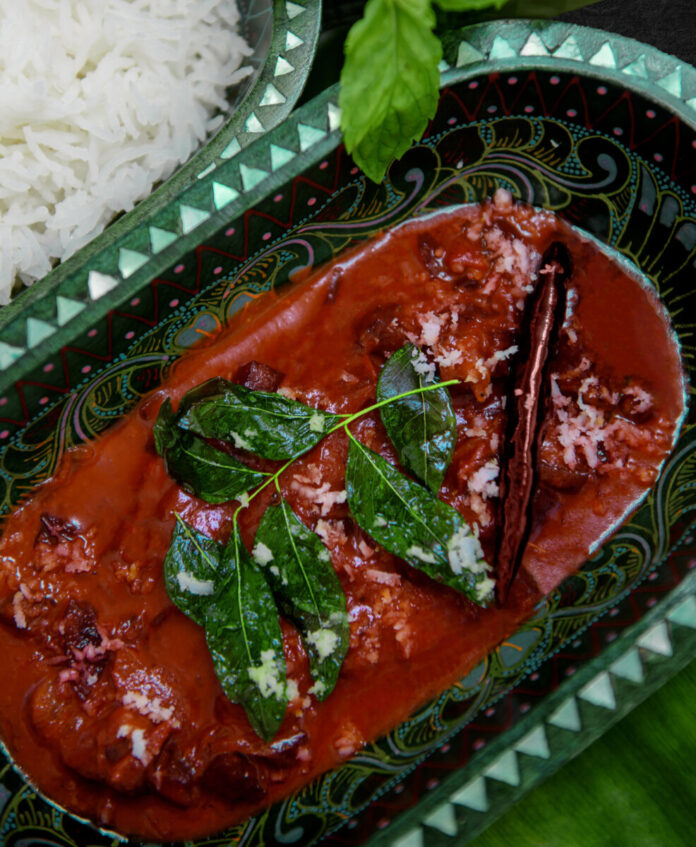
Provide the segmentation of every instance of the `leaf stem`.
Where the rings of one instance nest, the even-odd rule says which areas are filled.
[[[452,379],[447,381],[419,387],[385,399],[378,402],[357,412],[340,415],[344,419],[325,433],[325,437],[343,427],[350,438],[354,438],[348,429],[349,425],[363,416],[395,401],[408,397],[459,383],[458,379]],[[281,493],[278,481],[282,473],[304,453],[301,453],[289,459],[255,489],[244,497],[244,502],[240,504],[233,514],[233,526],[237,527],[237,518],[240,512],[249,505],[251,501],[267,487],[274,483],[277,489]]]
[[[245,508],[247,508],[251,501],[269,485],[275,483],[279,491],[278,480],[280,476],[302,453],[289,459],[253,491],[244,497],[244,502],[240,504],[233,514],[233,525],[236,526],[238,514]]]
[[[408,397],[459,383],[459,379],[452,379],[444,382],[440,382],[425,386],[421,386],[417,388],[384,399],[355,413],[349,413],[341,415],[345,419],[330,429],[326,434],[328,435],[341,428],[346,427],[363,416],[395,401]]]

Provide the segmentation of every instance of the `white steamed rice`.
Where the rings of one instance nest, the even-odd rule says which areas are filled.
[[[251,72],[240,65],[251,52],[236,30],[239,15],[235,0],[0,0],[0,303],[7,303],[16,277],[28,284],[47,273],[56,260],[66,258],[98,234],[117,213],[131,209],[136,202],[149,194],[154,184],[170,175],[222,123],[226,89]]]

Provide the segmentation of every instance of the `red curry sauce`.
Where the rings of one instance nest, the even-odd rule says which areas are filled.
[[[551,215],[512,204],[502,192],[495,202],[409,223],[374,240],[281,296],[264,296],[217,339],[178,361],[166,383],[102,438],[66,455],[56,475],[8,518],[0,545],[0,731],[12,755],[34,783],[53,800],[103,825],[154,840],[188,839],[223,829],[341,762],[465,674],[530,615],[537,602],[585,559],[589,550],[649,488],[671,447],[683,404],[681,365],[675,341],[655,296]],[[515,334],[544,249],[559,236],[568,245],[574,264],[569,306],[554,363],[531,540],[506,606],[484,610],[377,547],[357,526],[335,492],[343,491],[347,436],[337,431],[289,468],[280,480],[283,493],[302,520],[324,538],[347,597],[352,641],[336,689],[323,704],[313,698],[306,654],[294,629],[283,621],[288,674],[299,686],[277,738],[268,746],[253,734],[242,708],[227,701],[214,674],[202,630],[173,606],[163,589],[162,564],[178,513],[199,530],[226,542],[235,504],[211,506],[186,493],[168,477],[153,445],[152,426],[164,397],[178,398],[208,377],[248,375],[250,361],[260,362],[284,392],[313,406],[339,412],[357,411],[374,401],[376,377],[387,356],[410,339],[420,346],[443,378],[462,380],[452,391],[459,431],[457,447],[440,495],[477,526],[486,555],[493,555],[508,373],[516,351]],[[354,432],[366,445],[397,461],[377,414],[355,423]],[[241,513],[241,530],[248,547],[271,492]]]

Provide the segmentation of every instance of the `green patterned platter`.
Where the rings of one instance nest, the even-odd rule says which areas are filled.
[[[149,197],[138,204],[134,210],[110,225],[106,235],[86,247],[77,263],[67,260],[48,276],[51,285],[56,285],[73,274],[75,267],[109,240],[118,240],[159,208],[165,207],[171,200],[209,171],[235,155],[270,129],[278,125],[292,110],[300,96],[307,80],[318,43],[322,17],[322,0],[237,0],[240,16],[238,29],[253,52],[244,62],[253,70],[230,94],[230,113],[212,138]],[[14,354],[0,347],[0,370],[14,362]],[[24,297],[21,309],[33,298],[42,299],[45,283],[40,289]],[[14,307],[3,309],[9,315],[14,314]],[[27,337],[29,348],[32,339]]]
[[[336,88],[331,88],[230,159],[222,161],[162,204],[153,206],[75,256],[66,272],[50,276],[0,318],[0,488],[3,514],[52,473],[62,452],[100,433],[139,401],[194,342],[228,322],[246,302],[393,224],[458,203],[480,200],[503,185],[521,199],[553,210],[635,264],[654,285],[671,314],[690,382],[694,383],[693,317],[696,307],[693,279],[696,256],[696,70],[638,43],[570,25],[516,22],[474,27],[448,37],[440,107],[424,139],[391,169],[380,187],[367,182],[341,146]],[[266,812],[203,845],[394,844],[404,847],[462,843],[637,703],[696,653],[696,543],[691,527],[696,509],[696,435],[693,408],[655,489],[626,525],[574,576],[540,604],[532,618],[459,683],[344,765]],[[6,764],[0,788],[0,831],[4,845],[106,846],[115,840],[47,804]]]

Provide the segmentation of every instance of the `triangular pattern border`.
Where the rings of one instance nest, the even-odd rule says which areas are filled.
[[[481,25],[467,29],[456,47],[454,65],[443,63],[443,81],[447,82],[451,75],[478,71],[482,64],[492,59],[499,62],[533,60],[553,65],[557,62],[575,64],[584,62],[637,85],[653,86],[678,101],[687,109],[696,101],[696,80],[691,69],[682,62],[650,48],[640,49],[641,45],[631,47],[625,39],[610,39],[597,32],[557,22],[541,27],[527,23],[522,35],[511,36],[504,25],[484,44],[477,36],[483,29]],[[213,193],[212,182],[232,188],[222,199],[219,188],[209,211],[227,208],[234,202],[233,192],[243,190],[220,169],[236,161],[246,144],[258,136],[287,150],[287,133],[280,146],[264,128],[273,124],[276,119],[261,118],[255,109],[283,109],[286,116],[292,106],[288,99],[288,93],[296,74],[302,72],[293,56],[310,44],[311,34],[304,24],[310,4],[300,1],[284,3],[289,27],[282,34],[283,43],[253,105],[244,116],[246,131],[231,139],[215,161],[199,168],[197,174],[198,182],[207,181]],[[101,262],[100,272],[117,283],[95,299],[100,299],[138,271],[147,273],[149,264],[164,251],[168,237],[151,237],[158,229],[171,234],[171,227],[161,226],[156,215],[144,221],[148,248],[144,253],[142,244],[130,244],[130,235],[124,238],[116,251],[106,250],[111,263]],[[311,121],[300,126],[300,121],[286,117],[286,123],[293,125],[298,141],[297,156],[310,149],[340,126],[340,112],[336,102],[329,102],[325,126],[321,129]],[[21,362],[26,351],[40,349],[44,343],[55,344],[70,320],[59,322],[55,332],[46,335],[33,346],[26,336],[26,318],[42,319],[46,311],[43,306],[38,315],[30,308],[24,316],[24,332],[18,327],[10,333],[15,357],[14,366]],[[179,206],[197,209],[193,215],[184,208],[180,213],[180,229],[187,235],[205,221],[196,202],[188,203],[185,190],[177,199]],[[47,295],[54,298],[53,312],[57,314],[57,297],[64,296],[57,287]],[[282,166],[277,159],[272,165],[269,158],[268,173],[274,173]],[[85,297],[92,300],[92,285],[85,279]],[[38,341],[34,332],[31,341]]]
[[[678,598],[662,612],[663,617],[643,625],[641,633],[628,640],[624,650],[612,659],[607,671],[602,667],[592,676],[575,681],[567,680],[559,691],[569,686],[573,691],[546,711],[546,715],[516,741],[478,767],[473,763],[454,778],[468,776],[468,780],[456,789],[443,787],[444,802],[429,809],[418,826],[412,826],[392,843],[408,847],[440,847],[444,835],[453,839],[452,843],[462,843],[480,832],[490,821],[490,815],[497,817],[496,809],[504,810],[569,758],[592,743],[606,727],[594,720],[584,720],[585,708],[600,709],[610,716],[610,724],[615,723],[661,684],[666,672],[671,676],[690,660],[696,646],[696,577],[691,580],[690,592]],[[600,653],[587,667],[607,664]],[[675,637],[674,629],[687,634],[688,644]],[[650,647],[637,647],[641,641]],[[640,652],[650,656],[641,660]]]

